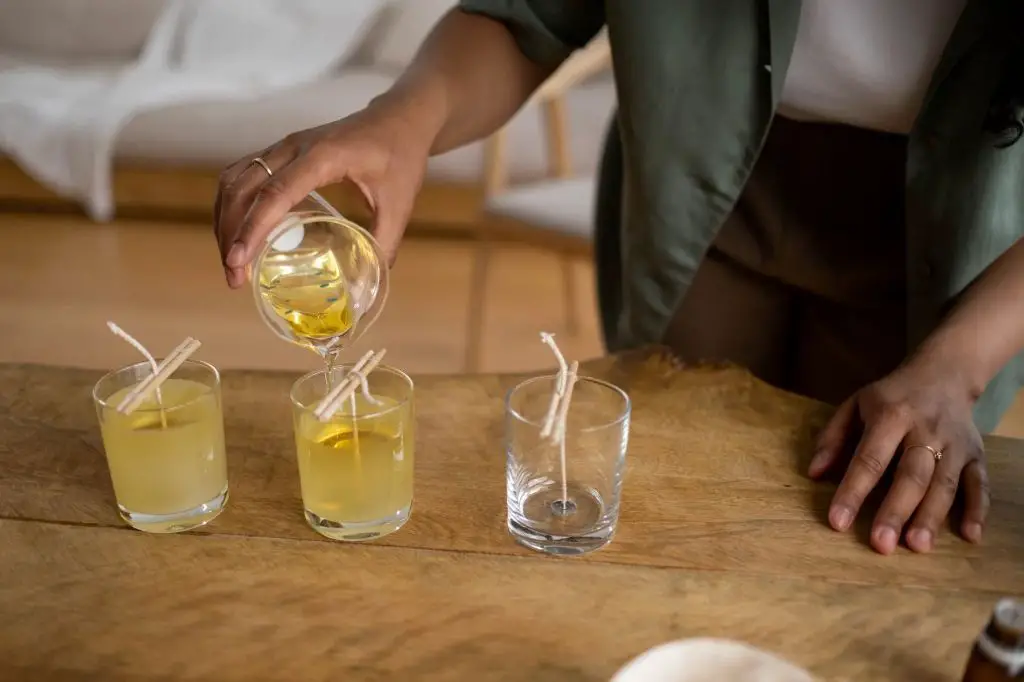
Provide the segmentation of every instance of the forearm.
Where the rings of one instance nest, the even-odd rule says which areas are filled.
[[[952,312],[925,342],[915,355],[915,359],[936,363],[958,373],[973,398],[979,397],[991,379],[1015,356],[1024,350],[1024,239],[1020,239],[987,269],[966,292]]]
[[[455,9],[441,20],[421,47],[414,61],[392,88],[372,103],[370,107],[383,107],[399,113],[422,139],[430,141],[431,154],[443,153],[491,134],[506,123],[554,69],[530,61],[519,49],[511,33],[502,23],[480,15],[466,13]]]

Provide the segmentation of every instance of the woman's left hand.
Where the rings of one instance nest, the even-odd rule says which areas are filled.
[[[953,369],[935,362],[909,362],[886,377],[858,391],[841,406],[821,434],[808,474],[817,479],[847,460],[843,455],[846,444],[858,431],[861,435],[843,479],[832,501],[828,516],[830,524],[838,531],[846,531],[861,510],[862,503],[895,461],[894,481],[872,524],[871,545],[885,555],[896,549],[902,535],[912,551],[927,552],[933,548],[935,538],[952,507],[959,487],[963,487],[965,506],[960,532],[967,541],[980,542],[989,503],[989,497],[983,440],[972,419],[973,398]]]

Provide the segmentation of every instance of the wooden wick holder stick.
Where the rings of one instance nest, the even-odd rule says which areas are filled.
[[[188,337],[166,357],[158,367],[157,371],[138,384],[122,401],[117,407],[117,411],[123,414],[130,414],[141,405],[144,400],[157,389],[201,346],[200,342],[192,337]]]

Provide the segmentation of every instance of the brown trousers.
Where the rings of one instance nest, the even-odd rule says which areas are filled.
[[[889,373],[902,361],[906,350],[904,205],[906,137],[843,126],[803,123],[777,117],[742,195],[703,262],[667,330],[664,341],[686,362],[731,362],[743,365],[770,384],[831,403],[839,403],[859,388]]]

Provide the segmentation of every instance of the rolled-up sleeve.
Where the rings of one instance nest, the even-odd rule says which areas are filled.
[[[484,15],[502,22],[509,28],[521,50],[530,60],[546,66],[557,67],[575,50],[584,46],[601,30],[605,20],[603,3],[596,0],[460,0],[459,7],[466,12]]]

